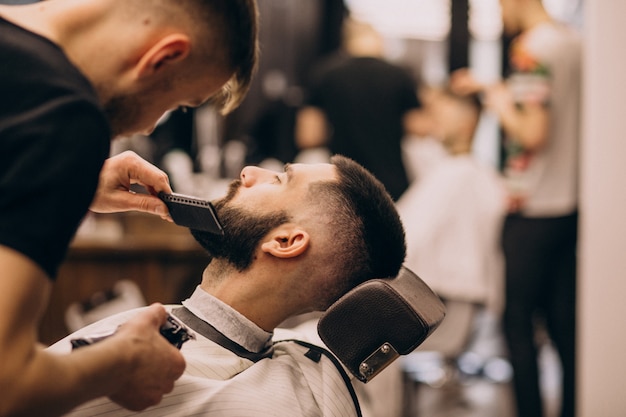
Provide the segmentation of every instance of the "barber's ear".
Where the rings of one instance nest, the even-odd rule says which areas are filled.
[[[300,228],[287,225],[284,225],[269,233],[267,240],[261,245],[261,249],[265,252],[279,258],[290,258],[299,256],[306,251],[310,243],[310,236],[306,231]]]
[[[167,65],[176,63],[185,59],[190,53],[191,46],[189,37],[183,34],[175,33],[164,37],[154,44],[144,53],[136,67],[137,71],[137,77],[141,78],[152,75],[159,71]]]

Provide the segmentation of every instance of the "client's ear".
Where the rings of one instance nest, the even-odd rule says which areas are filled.
[[[308,248],[310,241],[310,236],[304,229],[292,224],[284,224],[270,232],[265,242],[261,245],[261,249],[265,252],[279,258],[289,258],[299,256]]]

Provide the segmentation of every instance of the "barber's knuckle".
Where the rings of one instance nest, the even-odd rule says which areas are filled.
[[[167,184],[169,183],[169,177],[165,172],[161,171],[159,171],[157,175],[158,180],[160,183]]]
[[[175,385],[174,381],[169,381],[169,383],[165,384],[163,387],[162,393],[164,394],[171,393],[174,389]]]
[[[183,357],[179,355],[176,359],[173,368],[172,367],[172,372],[174,380],[179,378],[183,373],[186,367],[186,363]]]
[[[144,197],[139,203],[139,209],[142,211],[150,211],[151,207],[151,206],[150,202],[146,199]]]

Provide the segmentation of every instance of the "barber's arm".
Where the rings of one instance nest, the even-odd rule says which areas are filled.
[[[90,210],[99,213],[106,213],[130,211],[139,211],[157,215],[171,221],[167,207],[156,195],[161,191],[168,193],[172,192],[167,174],[131,151],[126,151],[106,160],[100,174],[98,188]],[[150,194],[135,193],[130,190],[131,184],[139,184],[146,188]]]
[[[546,143],[548,138],[549,120],[549,110],[545,103],[535,100],[528,100],[516,104],[512,94],[508,87],[505,84],[501,83],[489,87],[485,89],[485,106],[497,114],[500,122],[507,135],[513,138],[518,142],[527,150],[532,151],[536,151],[542,148]]]
[[[185,365],[182,355],[161,336],[158,329],[165,322],[167,314],[162,306],[154,305],[126,324],[112,337],[93,346],[85,347],[67,355],[57,355],[46,351],[37,343],[37,329],[39,321],[45,309],[52,285],[45,273],[30,259],[4,246],[0,247],[0,313],[0,416],[16,416],[23,415],[54,416],[63,414],[81,403],[97,397],[108,396],[114,401],[129,409],[138,410],[158,403],[164,394],[172,390],[174,382],[183,372]]]
[[[472,75],[470,69],[460,69],[453,72],[450,79],[451,86],[454,92],[461,95],[477,93],[482,93],[485,107],[494,112],[498,117],[500,124],[509,137],[515,138],[526,150],[533,151],[541,149],[547,141],[549,124],[549,110],[544,102],[536,100],[525,100],[516,104],[512,93],[505,83],[497,83],[488,85],[478,82]]]

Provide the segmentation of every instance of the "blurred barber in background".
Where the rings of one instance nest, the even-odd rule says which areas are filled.
[[[554,20],[543,6],[541,0],[501,0],[503,27],[508,36],[515,36],[511,44],[509,60],[511,73],[503,83],[481,87],[465,69],[452,75],[452,81],[458,91],[481,90],[487,107],[497,115],[505,135],[506,156],[504,170],[509,196],[509,213],[504,224],[502,242],[506,266],[506,280],[504,330],[514,372],[513,381],[518,417],[542,417],[544,408],[539,379],[538,351],[540,347],[538,335],[547,334],[557,350],[562,370],[562,392],[561,417],[575,417],[576,305],[576,259],[578,227],[578,190],[581,84],[581,39],[576,30]]]
[[[402,139],[409,133],[420,136],[425,134],[423,117],[419,100],[417,83],[406,69],[390,62],[385,58],[383,37],[372,25],[350,18],[345,21],[343,29],[343,49],[319,62],[311,71],[305,104],[298,110],[294,134],[298,151],[327,148],[331,154],[341,154],[349,157],[360,163],[380,179],[395,201],[405,192],[410,184],[402,156]]]

